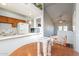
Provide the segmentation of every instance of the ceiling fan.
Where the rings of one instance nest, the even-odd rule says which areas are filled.
[[[65,22],[65,19],[63,19],[63,15],[60,15],[56,20],[57,22],[61,24]]]

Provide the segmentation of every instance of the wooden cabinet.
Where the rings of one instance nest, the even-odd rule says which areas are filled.
[[[8,23],[12,23],[10,24],[16,23],[16,20],[12,18],[8,18]]]
[[[16,27],[17,23],[22,22],[23,22],[23,23],[27,21],[23,20],[22,20],[9,17],[4,16],[0,16],[0,23],[7,23],[12,24],[13,27]]]
[[[8,20],[9,19],[3,16],[0,17],[0,22],[2,23],[6,23]]]
[[[18,21],[12,18],[8,18],[8,23],[12,24],[13,27],[16,27],[17,23],[16,21]]]

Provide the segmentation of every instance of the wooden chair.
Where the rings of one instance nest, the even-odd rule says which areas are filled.
[[[43,37],[39,39],[40,42],[39,47],[40,45],[39,54],[42,56],[51,56],[51,44],[52,46],[51,42],[50,37]]]
[[[51,36],[52,45],[55,44],[60,44],[66,46],[67,40],[67,36],[63,37],[57,36]]]

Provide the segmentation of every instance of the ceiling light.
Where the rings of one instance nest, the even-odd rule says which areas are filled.
[[[59,23],[63,23],[63,21],[59,21]]]
[[[32,24],[32,21],[30,19],[29,24]]]

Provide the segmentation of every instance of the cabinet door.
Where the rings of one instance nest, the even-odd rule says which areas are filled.
[[[16,21],[16,20],[12,18],[8,18],[8,22],[12,24],[17,22]]]
[[[12,24],[13,27],[16,27],[16,23],[17,24],[15,19],[11,18],[8,18],[8,23]]]
[[[21,22],[25,22],[26,21],[17,19],[4,16],[0,16],[0,23],[8,23],[13,25],[13,27],[16,27],[17,23]]]
[[[26,21],[22,20],[17,20],[17,23],[22,22],[24,23]]]
[[[7,23],[8,22],[8,18],[3,16],[0,16],[0,22],[3,23]]]

